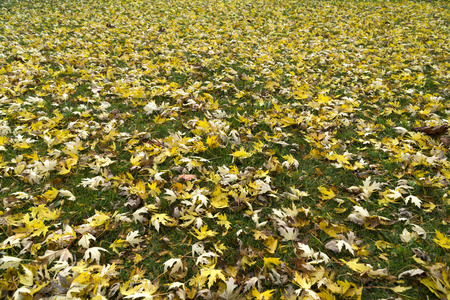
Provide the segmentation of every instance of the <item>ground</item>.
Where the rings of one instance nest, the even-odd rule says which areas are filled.
[[[442,299],[450,299],[449,163],[449,32],[450,10],[446,1],[354,1],[270,0],[76,1],[72,0],[26,1],[4,0],[0,5],[0,198],[0,283],[2,298],[27,299]]]

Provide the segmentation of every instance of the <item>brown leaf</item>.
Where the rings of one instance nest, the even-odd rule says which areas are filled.
[[[378,226],[381,222],[380,223],[380,218],[377,216],[372,216],[368,218],[367,217],[364,221],[364,224],[367,229],[373,229]]]
[[[450,135],[443,135],[442,137],[441,135],[440,141],[444,146],[449,147],[450,147]]]
[[[179,179],[184,179],[186,181],[195,180],[197,179],[196,175],[186,174],[182,174],[177,177],[177,181],[181,180]]]
[[[413,131],[420,132],[430,135],[437,135],[442,134],[450,127],[447,125],[440,125],[438,126],[429,126],[417,127],[412,129]]]
[[[413,248],[411,249],[415,255],[424,261],[428,262],[432,261],[431,260],[428,254],[425,252],[417,248]]]

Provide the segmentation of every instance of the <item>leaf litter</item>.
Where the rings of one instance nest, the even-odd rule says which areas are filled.
[[[444,1],[357,1],[337,2],[315,1],[155,1],[59,1],[35,3],[9,0],[1,3],[0,60],[0,151],[1,205],[0,282],[2,299],[339,299],[408,299],[449,298],[449,179],[449,48],[449,9]]]

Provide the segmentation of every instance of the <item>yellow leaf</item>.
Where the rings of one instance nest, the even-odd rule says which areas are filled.
[[[277,266],[281,264],[283,262],[279,259],[281,258],[271,258],[273,257],[265,258],[264,256],[264,265],[266,268],[270,270],[271,269],[275,267],[273,266]]]
[[[406,291],[412,288],[410,287],[397,286],[393,288],[389,288],[396,293],[401,293]]]
[[[52,188],[48,190],[42,195],[47,199],[48,203],[49,202],[55,199],[57,196],[59,192],[57,189]]]
[[[132,166],[140,166],[140,164],[142,160],[144,157],[140,155],[135,155],[130,158],[130,163],[131,161]]]
[[[320,186],[318,189],[322,195],[320,197],[321,199],[326,200],[332,199],[336,197],[336,195],[333,191],[333,190],[325,188],[326,187]]]
[[[433,241],[439,245],[441,247],[445,249],[450,249],[450,239],[444,234],[436,230],[435,229],[436,233],[436,239],[433,239]]]
[[[376,241],[375,244],[378,249],[381,250],[392,248],[394,246],[391,243],[383,241]]]
[[[438,285],[440,285],[439,288],[436,282],[432,279],[432,278],[428,277],[421,280],[419,281],[423,284],[428,287],[429,290],[437,296],[437,298],[444,299],[446,298],[442,297],[441,296],[439,292],[439,289],[441,286],[441,284]]]
[[[218,234],[217,233],[217,232],[210,230],[208,230],[208,226],[207,225],[200,227],[200,231],[195,228],[194,227],[194,231],[196,232],[196,234],[192,234],[198,239],[201,240],[205,239],[209,237],[213,237]]]
[[[216,195],[213,194],[213,196],[210,201],[210,203],[213,207],[218,208],[224,208],[228,207],[228,198],[226,194],[221,194],[223,193]]]
[[[119,249],[121,249],[128,245],[125,240],[118,238],[120,239],[116,239],[109,247],[110,248],[117,254],[121,253],[120,252]]]
[[[228,248],[222,243],[215,243],[214,246],[215,250],[220,254],[223,254],[223,251],[226,251]]]
[[[52,220],[56,220],[60,215],[60,209],[52,210],[51,210],[47,207],[44,205],[40,205],[37,207],[31,207],[30,210],[31,214],[33,218],[40,219],[45,221]]]
[[[212,149],[216,148],[220,146],[220,142],[218,138],[218,136],[210,136],[208,137],[207,138],[206,143],[208,146],[208,148]]]
[[[359,274],[365,273],[372,270],[372,268],[367,265],[362,263],[358,263],[359,259],[359,258],[354,259],[349,261],[346,261],[343,259],[340,260],[345,263],[349,268],[356,272],[361,273]]]
[[[293,283],[294,283],[300,287],[302,289],[310,289],[313,284],[314,284],[308,276],[303,274],[299,274],[298,272],[295,272]]]
[[[22,264],[22,267],[24,271],[24,273],[23,275],[19,273],[19,279],[20,283],[26,286],[32,286],[33,284],[33,279],[34,277],[33,272]]]
[[[253,288],[252,292],[252,296],[253,296],[258,300],[267,300],[271,299],[273,294],[276,291],[274,290],[268,290],[262,293],[261,293],[255,288]]]
[[[252,153],[250,153],[246,152],[242,147],[240,150],[233,153],[230,155],[236,158],[238,158],[243,159],[248,158],[252,156]]]
[[[264,241],[264,245],[268,248],[267,249],[268,252],[273,254],[276,250],[277,248],[278,240],[277,240],[271,236],[270,236]]]
[[[89,223],[89,226],[94,227],[100,226],[104,224],[106,221],[110,219],[110,216],[98,211],[94,211],[96,212],[96,214],[88,219]]]
[[[224,214],[218,214],[217,216],[219,220],[218,222],[217,220],[217,224],[218,224],[225,227],[226,231],[227,230],[231,227],[231,223],[227,220],[227,216]]]
[[[146,188],[144,182],[141,180],[139,180],[135,185],[130,187],[129,189],[129,193],[138,195],[140,198],[144,200],[148,198],[148,193],[146,192]]]
[[[214,269],[215,266],[210,267],[212,268],[206,268],[201,270],[201,277],[206,279],[207,277],[208,279],[208,288],[212,288],[210,287],[219,279],[225,282],[226,280],[226,278],[222,270],[216,269]]]

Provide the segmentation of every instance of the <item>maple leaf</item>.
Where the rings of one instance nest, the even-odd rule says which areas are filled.
[[[26,286],[32,286],[33,284],[34,275],[32,271],[24,265],[22,264],[21,264],[24,274],[20,274],[19,272],[19,279],[20,283]]]
[[[299,232],[297,228],[287,227],[280,227],[279,230],[280,233],[283,237],[283,241],[294,241],[298,239]]]
[[[213,263],[215,263],[217,256],[218,255],[212,252],[204,252],[206,253],[203,253],[197,258],[196,263],[197,265],[201,264],[206,265]],[[213,258],[211,261],[210,258]]]
[[[333,190],[325,188],[326,187],[321,186],[317,188],[319,190],[321,194],[320,198],[324,200],[327,200],[332,199],[336,197],[336,195]]]
[[[411,233],[405,228],[400,235],[401,240],[405,243],[408,243],[413,240],[417,238],[417,234],[415,232]]]
[[[93,247],[86,250],[83,259],[85,260],[92,259],[90,260],[97,262],[95,263],[100,264],[101,251],[107,252],[109,253],[106,249],[99,247]]]
[[[279,259],[281,258],[277,258],[267,257],[269,258],[264,257],[264,266],[269,269],[271,269],[275,267],[273,266],[277,266],[281,264],[283,262]]]
[[[358,263],[359,259],[360,258],[358,258],[348,261],[341,259],[341,261],[345,263],[350,269],[358,273],[362,274],[368,272],[372,270],[372,267],[366,264]]]
[[[296,169],[299,167],[299,163],[293,156],[289,154],[289,155],[282,156],[286,161],[282,163],[282,166],[288,168],[292,167]]]
[[[252,292],[252,296],[256,298],[254,299],[261,300],[267,300],[272,299],[272,296],[275,292],[275,290],[268,290],[261,293],[255,288],[253,288]]]
[[[417,197],[412,195],[410,195],[405,198],[405,204],[408,204],[410,200],[414,205],[415,205],[420,208],[421,206],[422,201]]]
[[[362,190],[361,196],[365,199],[369,199],[373,192],[374,192],[381,189],[381,184],[375,181],[371,183],[371,176],[367,177],[365,181],[363,181],[363,185],[358,187]]]
[[[436,235],[436,239],[433,239],[433,241],[441,247],[445,249],[450,249],[450,238],[448,237],[444,234],[436,230],[435,229]]]
[[[224,214],[218,214],[217,217],[219,220],[218,222],[217,220],[217,224],[218,224],[225,227],[226,231],[227,230],[231,228],[231,223],[227,220],[227,216]]]
[[[133,247],[137,245],[141,242],[145,240],[144,239],[138,238],[139,232],[137,229],[136,231],[132,231],[128,233],[126,237],[126,241]]]
[[[105,183],[106,181],[106,179],[101,176],[97,176],[93,178],[87,178],[83,179],[81,183],[78,186],[88,187],[93,190],[97,190],[97,187],[100,185]]]
[[[4,257],[0,258],[0,269],[6,269],[11,268],[9,267],[15,268],[19,266],[22,260],[22,259],[14,257],[8,256],[2,256]]]
[[[415,268],[417,269],[413,269],[405,271],[398,275],[398,279],[400,279],[405,276],[412,277],[419,276],[425,273],[425,271]]]
[[[147,103],[144,107],[145,108],[143,108],[146,114],[151,114],[155,111],[159,111],[160,109],[161,108],[157,106],[155,102],[151,101]]]
[[[68,197],[68,200],[73,201],[77,200],[76,199],[76,198],[73,194],[73,193],[67,190],[61,189],[63,190],[59,190],[59,194],[62,196]]]
[[[222,298],[226,300],[233,300],[238,298],[238,295],[242,288],[243,287],[239,287],[238,289],[238,285],[234,282],[236,282],[233,277],[229,277],[225,282],[226,286],[222,293],[217,294]]]
[[[95,242],[96,238],[93,235],[87,232],[83,234],[78,243],[78,245],[82,246],[83,248],[88,249],[90,244],[90,240],[94,240]]]
[[[233,156],[235,158],[245,159],[250,157],[254,154],[245,151],[242,147],[239,151],[236,151],[231,154],[231,156]]]
[[[211,288],[212,286],[218,279],[223,281],[224,283],[226,280],[226,278],[222,270],[218,269],[214,269],[215,265],[210,266],[212,267],[208,267],[201,269],[200,273],[202,278],[206,279],[207,277],[208,283],[207,282],[208,288]]]
[[[133,217],[135,221],[137,221],[143,223],[148,221],[148,219],[143,216],[144,214],[149,213],[149,211],[147,207],[141,207],[141,208],[137,210],[133,213]]]
[[[157,231],[158,233],[160,229],[160,224],[165,225],[172,221],[172,218],[166,214],[164,213],[160,214],[156,214],[152,215],[152,217],[150,221]]]
[[[347,242],[343,240],[335,240],[337,239],[329,241],[325,244],[325,248],[333,251],[339,253],[341,252],[343,248],[344,248],[349,251],[352,255],[354,255],[354,251],[352,245]]]
[[[173,190],[169,189],[165,189],[165,195],[168,195],[164,198],[170,203],[174,203],[176,201],[177,197],[177,196]]]
[[[264,245],[267,247],[267,251],[272,254],[276,251],[278,243],[278,240],[277,240],[271,236],[269,236],[266,240],[265,238]]]
[[[298,295],[303,291],[305,292],[308,297],[308,299],[320,300],[321,299],[319,295],[310,288],[317,282],[317,278],[310,278],[309,276],[305,275],[301,275],[297,272],[295,272],[293,283],[299,286],[301,288],[297,290],[294,292]]]
[[[366,219],[370,217],[370,215],[368,211],[364,208],[356,205],[356,206],[353,207],[354,211],[348,216],[348,220],[360,225],[364,225]]]
[[[171,274],[174,274],[178,272],[183,270],[183,264],[181,259],[170,259],[164,263],[164,272],[166,272],[169,268]]]
[[[190,233],[193,235],[198,239],[201,240],[205,239],[209,237],[213,237],[217,235],[218,233],[214,231],[210,230],[208,230],[208,226],[207,225],[203,225],[198,231],[196,228],[193,228],[196,234]]]

